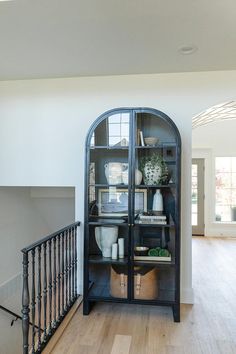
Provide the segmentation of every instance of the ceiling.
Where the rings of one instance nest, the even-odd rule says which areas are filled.
[[[236,0],[161,0],[30,0],[0,1],[0,80],[85,76],[177,72],[219,70],[227,70],[236,69],[236,23],[235,19],[236,7]],[[194,54],[190,55],[179,54],[178,48],[185,46],[194,45],[199,48]]]
[[[223,103],[213,106],[202,112],[194,117],[193,116],[192,124],[192,128],[195,129],[201,126],[204,126],[213,123],[226,121],[231,120],[235,120],[236,118],[236,101],[229,101],[224,103]]]

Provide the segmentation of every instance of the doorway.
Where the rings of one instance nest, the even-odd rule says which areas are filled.
[[[202,158],[195,158],[193,159],[192,160],[192,235],[199,235],[204,236],[204,230],[205,226],[204,217],[204,169],[205,171],[204,164],[204,159]]]

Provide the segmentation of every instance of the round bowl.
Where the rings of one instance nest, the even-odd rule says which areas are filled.
[[[146,145],[153,145],[157,144],[159,139],[156,137],[148,137],[144,138],[144,141]]]
[[[148,254],[149,248],[147,247],[141,246],[137,246],[134,248],[134,252],[136,256],[147,256]]]

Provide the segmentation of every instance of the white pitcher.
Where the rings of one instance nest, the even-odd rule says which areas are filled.
[[[140,171],[137,169],[135,169],[135,185],[139,185],[141,183],[142,179],[142,175],[141,171]],[[124,184],[128,184],[128,168],[126,168],[122,173],[122,181]]]
[[[118,236],[118,226],[98,226],[100,227],[95,227],[95,237],[97,244],[99,248],[102,252],[102,256],[107,258],[111,257],[111,252],[112,244],[116,243]]]
[[[123,163],[117,162],[109,162],[104,165],[105,170],[105,174],[107,181],[108,184],[120,184],[122,183],[122,179]]]

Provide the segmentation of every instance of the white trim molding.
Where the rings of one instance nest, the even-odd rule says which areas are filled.
[[[194,304],[194,292],[193,288],[183,288],[181,291],[181,298],[180,302],[184,304]]]

